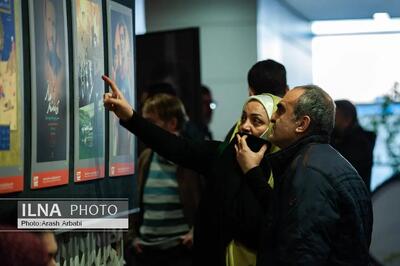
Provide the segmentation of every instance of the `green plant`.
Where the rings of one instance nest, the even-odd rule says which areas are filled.
[[[392,88],[388,94],[384,96],[381,106],[381,113],[377,116],[372,119],[372,127],[375,132],[377,132],[378,127],[382,127],[386,134],[385,137],[385,144],[388,156],[388,160],[389,164],[392,168],[394,173],[400,172],[400,115],[398,115],[400,112],[400,106],[394,105],[400,103],[400,86],[399,82],[395,82]]]

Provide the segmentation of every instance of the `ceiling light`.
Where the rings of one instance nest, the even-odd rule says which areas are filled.
[[[373,19],[377,21],[386,21],[390,20],[390,15],[388,13],[384,12],[378,12],[373,14]]]

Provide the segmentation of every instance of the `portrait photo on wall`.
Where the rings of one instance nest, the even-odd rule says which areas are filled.
[[[109,68],[110,76],[117,84],[123,94],[132,106],[134,106],[135,98],[134,71],[134,52],[133,39],[134,35],[132,17],[132,9],[119,4],[113,1],[107,1],[108,26]],[[134,165],[135,143],[133,135],[119,124],[119,120],[115,115],[110,114],[110,140],[109,147],[110,153],[109,176],[118,176],[132,174],[134,173]]]
[[[8,0],[0,0],[0,194],[21,191],[23,190],[23,147],[24,143],[23,138],[24,134],[23,121],[24,114],[23,99],[22,43],[21,30],[21,5],[20,1]]]
[[[102,1],[98,0],[74,0],[72,5],[73,23],[74,79],[75,97],[74,106],[75,126],[74,124],[75,140],[74,146],[75,148],[75,181],[78,182],[104,177],[105,115],[102,99],[104,91],[104,84],[101,77],[104,73],[103,21],[102,14]]]
[[[67,37],[66,7],[65,0],[36,0],[29,2],[31,51],[32,87],[32,171],[31,189],[61,185],[68,183],[69,117],[69,99]]]

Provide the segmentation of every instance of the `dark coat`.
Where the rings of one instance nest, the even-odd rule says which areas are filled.
[[[337,133],[333,135],[331,143],[333,147],[351,163],[358,172],[365,182],[370,191],[371,179],[371,172],[373,164],[373,152],[376,138],[376,134],[372,132],[365,130],[358,125],[356,125],[346,130],[341,134]]]
[[[372,228],[372,207],[369,192],[361,178],[353,167],[333,148],[327,143],[329,138],[321,136],[308,136],[289,147],[266,157],[272,168],[275,184],[274,190],[262,195],[258,190],[258,199],[264,198],[264,205],[267,209],[262,232],[261,249],[258,254],[258,265],[369,265],[369,250]],[[263,173],[255,167],[247,173],[248,181],[257,180],[257,176]],[[271,198],[265,201],[267,197]]]
[[[175,136],[148,122],[135,113],[130,121],[120,123],[137,136],[142,141],[152,149],[165,158],[186,168],[194,170],[205,177],[206,186],[200,202],[194,228],[194,265],[225,265],[226,246],[234,238],[248,247],[256,249],[259,243],[260,230],[262,222],[263,208],[250,189],[236,160],[236,155],[233,142],[229,144],[215,141],[195,141]],[[269,175],[262,177],[266,180]]]

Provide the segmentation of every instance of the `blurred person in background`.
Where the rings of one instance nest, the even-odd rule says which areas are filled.
[[[200,198],[202,187],[202,177],[191,170],[179,166],[167,160],[151,149],[145,149],[139,156],[137,181],[140,206],[140,212],[134,226],[134,248],[137,255],[137,261],[139,266],[180,266],[191,265],[192,258],[191,249],[193,242],[193,227],[195,214]],[[142,110],[143,117],[152,123],[175,135],[179,136],[187,117],[183,104],[178,98],[169,94],[158,93],[151,96],[145,101]]]
[[[289,89],[287,84],[286,73],[286,69],[282,64],[271,59],[259,61],[251,67],[247,74],[248,90],[249,96],[256,95],[264,93],[269,93],[279,97],[283,97]]]
[[[57,241],[53,232],[42,232],[38,234],[39,238],[40,239],[42,244],[45,249],[48,259],[48,261],[47,266],[56,266],[56,256],[58,249]]]
[[[25,232],[13,232],[10,230],[18,230],[12,227],[6,226],[0,226],[0,265],[5,266],[45,266],[50,265],[50,259],[48,255],[45,247],[38,236],[36,234]]]
[[[216,104],[214,100],[213,99],[212,94],[210,90],[207,86],[203,85],[201,86],[202,104],[202,122],[201,129],[204,135],[206,140],[211,140],[213,139],[212,134],[209,128],[209,124],[211,123],[214,109],[216,108]]]
[[[139,108],[141,108],[146,100],[151,97],[155,95],[160,93],[167,94],[178,97],[176,88],[170,83],[166,82],[157,82],[152,84],[145,88],[140,97],[140,104]],[[191,121],[188,116],[181,129],[180,134],[185,137],[196,140],[202,140],[206,139],[206,135],[204,133],[199,127],[199,126],[192,121]],[[143,149],[138,149],[141,150]]]
[[[371,174],[373,163],[373,152],[375,144],[376,136],[375,132],[366,131],[359,125],[356,108],[350,101],[346,100],[335,100],[336,108],[335,125],[331,140],[331,145],[352,164],[364,181],[369,191],[371,188]]]

